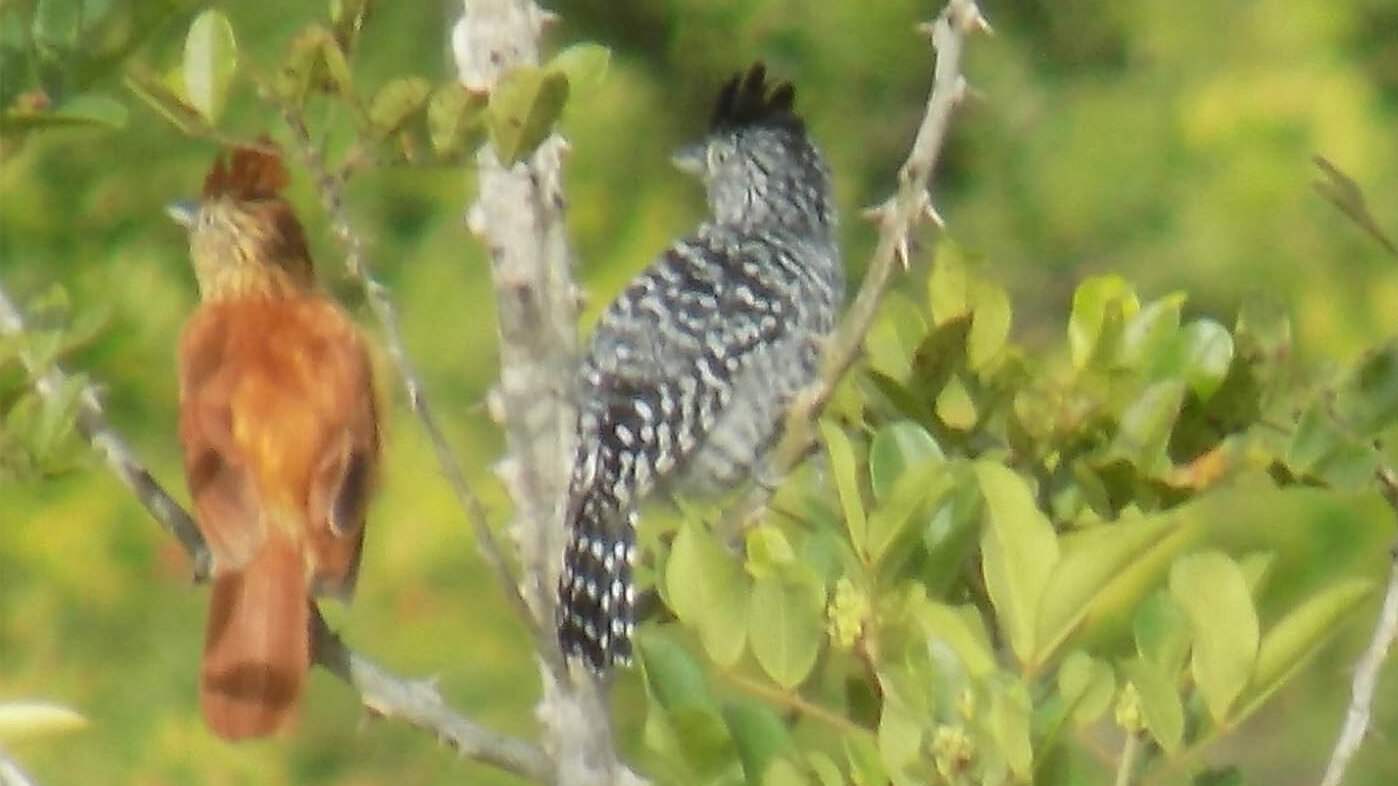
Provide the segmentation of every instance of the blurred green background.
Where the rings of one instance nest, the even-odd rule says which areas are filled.
[[[1257,287],[1277,293],[1294,313],[1298,353],[1311,364],[1339,367],[1394,332],[1398,302],[1396,261],[1312,190],[1313,154],[1325,155],[1359,183],[1384,226],[1398,231],[1398,5],[1391,0],[1210,2],[1171,0],[985,2],[996,36],[974,40],[965,69],[975,96],[957,115],[934,195],[950,234],[1010,290],[1017,312],[1016,336],[1031,345],[1057,343],[1074,284],[1089,273],[1120,271],[1148,297],[1183,289],[1194,309],[1230,323],[1237,299]],[[518,782],[455,756],[412,729],[366,720],[348,689],[317,671],[301,728],[288,738],[234,747],[212,738],[198,721],[196,685],[206,590],[190,586],[184,557],[115,480],[80,452],[82,466],[40,482],[0,482],[0,698],[45,697],[71,705],[93,721],[87,731],[21,746],[15,753],[41,784],[406,784]],[[636,270],[702,213],[700,188],[669,167],[668,154],[701,130],[713,90],[727,74],[758,58],[799,87],[798,105],[831,159],[843,216],[847,268],[857,281],[873,240],[857,211],[888,194],[923,108],[933,62],[927,41],[912,29],[940,6],[907,0],[670,0],[666,2],[554,2],[563,20],[548,35],[551,47],[592,39],[614,50],[607,81],[571,102],[563,124],[574,148],[565,173],[578,275],[590,291],[584,326]],[[113,71],[91,83],[130,106],[129,122],[119,132],[63,131],[36,135],[0,162],[0,281],[23,298],[61,282],[79,314],[105,314],[103,334],[66,361],[102,383],[110,417],[171,489],[183,494],[175,435],[174,340],[196,297],[181,232],[162,215],[164,202],[196,192],[215,146],[186,137],[133,97]],[[477,557],[466,525],[392,379],[384,377],[392,408],[385,487],[374,509],[357,602],[331,612],[352,645],[404,675],[437,674],[452,703],[506,733],[534,736],[535,669],[526,639]],[[369,255],[400,306],[406,337],[452,440],[500,524],[509,512],[491,471],[502,443],[483,406],[497,369],[487,263],[462,218],[475,178],[461,167],[412,167],[364,173],[349,184],[350,214],[371,241]],[[1212,758],[1241,762],[1251,783],[1316,782],[1348,699],[1349,666],[1367,637],[1376,601],[1306,674]],[[353,68],[365,91],[396,75],[449,79],[446,38],[458,4],[377,3]],[[299,28],[326,15],[324,2],[226,3],[247,63],[270,72]],[[1379,733],[1361,753],[1349,784],[1398,783],[1398,670],[1390,662],[1375,710]],[[346,276],[303,171],[290,194],[303,213],[324,278],[371,324]],[[242,82],[224,126],[236,135],[282,134],[276,116]],[[164,71],[175,63],[193,7],[156,31],[134,58]],[[641,762],[639,683],[633,672],[618,679],[620,737]],[[0,1],[0,41],[22,26],[34,3]],[[33,86],[31,74],[12,68],[0,74],[5,99]],[[313,122],[332,129],[344,121],[311,107]],[[88,5],[126,14],[136,4],[114,0]]]

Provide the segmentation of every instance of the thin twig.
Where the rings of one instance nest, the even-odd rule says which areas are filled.
[[[1114,782],[1115,786],[1129,786],[1135,769],[1140,740],[1139,735],[1134,732],[1128,732],[1125,737],[1123,748]]]
[[[444,475],[471,524],[479,551],[498,580],[521,620],[530,630],[537,633],[539,626],[520,593],[519,587],[490,527],[486,509],[472,489],[437,420],[435,413],[428,400],[424,385],[408,352],[402,336],[395,308],[386,287],[374,278],[364,251],[363,240],[350,221],[345,209],[343,177],[331,173],[299,110],[279,103],[284,120],[296,144],[296,151],[313,178],[324,209],[330,220],[332,231],[345,250],[345,264],[350,274],[361,286],[383,334],[386,347],[400,377],[410,407],[426,431]]]
[[[392,674],[346,647],[330,630],[317,610],[313,617],[313,660],[357,690],[361,702],[370,712],[409,723],[452,745],[461,755],[546,783],[552,766],[543,751],[527,742],[498,735],[451,709],[431,682],[409,680]],[[115,431],[106,423],[89,386],[79,399],[79,428],[88,441],[107,461],[108,467],[130,487],[140,503],[179,541],[195,562],[200,575],[207,575],[208,553],[202,537],[189,514],[169,496]],[[35,391],[45,400],[56,401],[70,379],[58,366],[43,369],[28,366]],[[21,314],[0,283],[0,335],[21,335],[26,328]]]
[[[779,689],[737,673],[721,670],[717,671],[723,679],[738,688],[770,703],[787,708],[811,719],[819,721],[845,735],[855,735],[871,738],[876,736],[876,731],[854,722],[842,715],[823,706],[814,703],[797,694]]]
[[[137,497],[153,516],[181,545],[191,558],[194,579],[199,582],[207,578],[210,564],[209,552],[194,521],[163,489],[135,457],[132,449],[105,421],[96,387],[83,383],[77,398],[76,424],[80,433],[92,446],[110,469]],[[46,368],[39,366],[31,354],[21,352],[21,359],[32,380],[36,392],[45,400],[57,400],[73,380],[55,363]],[[0,284],[0,334],[9,337],[21,336],[25,331],[25,323],[20,309]]]
[[[808,453],[814,441],[814,422],[833,394],[841,379],[861,354],[863,343],[897,269],[909,266],[911,233],[924,218],[942,224],[929,195],[928,187],[949,128],[952,113],[968,92],[960,63],[968,34],[991,31],[975,0],[950,0],[935,21],[918,26],[929,36],[936,53],[932,90],[909,156],[899,171],[898,192],[865,213],[880,224],[879,237],[860,290],[823,353],[822,374],[816,385],[799,396],[787,413],[785,432],[772,460],[776,477],[783,477]],[[774,488],[768,484],[758,486],[728,515],[741,521],[766,504]]]
[[[540,783],[548,782],[551,766],[544,752],[533,744],[499,734],[458,713],[445,703],[434,680],[407,680],[388,673],[380,666],[349,649],[319,615],[313,618],[313,643],[316,661],[359,692],[365,707],[373,713],[389,719],[398,719],[434,735],[464,757],[490,764]]]
[[[0,786],[35,786],[35,782],[6,754],[4,750],[0,748]]]
[[[1363,743],[1370,723],[1373,700],[1381,668],[1398,635],[1398,545],[1394,545],[1390,577],[1382,606],[1371,642],[1356,665],[1352,683],[1352,696],[1342,729],[1321,782],[1322,786],[1339,786],[1353,757]],[[1398,516],[1398,475],[1390,466],[1381,466],[1377,473],[1383,494]]]

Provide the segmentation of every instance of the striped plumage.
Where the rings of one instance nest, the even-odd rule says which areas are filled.
[[[566,513],[570,533],[559,588],[558,634],[562,650],[598,671],[630,660],[634,607],[633,573],[636,507],[651,493],[710,496],[730,489],[763,470],[763,459],[776,440],[790,398],[816,378],[821,340],[832,331],[844,290],[843,270],[834,237],[836,221],[827,165],[792,111],[794,89],[784,83],[769,92],[761,64],[726,84],[719,97],[708,136],[679,160],[704,179],[712,215],[693,235],[672,245],[609,306],[595,329],[580,372],[578,444]]]

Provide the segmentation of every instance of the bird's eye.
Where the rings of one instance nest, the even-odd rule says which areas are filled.
[[[708,147],[707,154],[708,162],[708,167],[711,171],[720,168],[729,161],[732,156],[733,152],[732,148],[726,145],[720,144],[713,144]]]

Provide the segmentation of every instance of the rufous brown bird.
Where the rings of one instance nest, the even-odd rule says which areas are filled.
[[[201,673],[201,708],[208,727],[226,739],[271,735],[296,715],[310,663],[310,620],[313,596],[328,593],[347,601],[355,585],[366,516],[381,454],[375,392],[367,346],[350,318],[318,287],[301,224],[280,193],[289,180],[280,158],[269,145],[235,148],[217,159],[206,177],[201,201],[172,205],[171,215],[189,228],[191,257],[202,301],[185,326],[178,347],[181,439],[185,471],[199,526],[212,554],[212,589]]]

